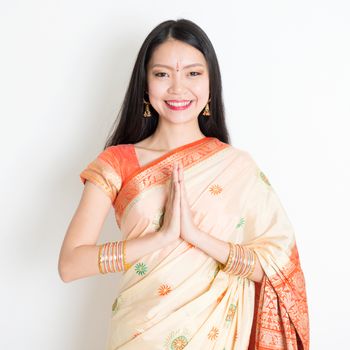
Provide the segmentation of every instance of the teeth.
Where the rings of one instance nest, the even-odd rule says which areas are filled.
[[[169,105],[178,107],[185,106],[189,105],[191,101],[185,102],[171,102],[167,101],[167,102]]]

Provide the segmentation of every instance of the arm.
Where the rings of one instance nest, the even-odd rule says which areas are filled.
[[[179,178],[180,180],[181,208],[181,237],[191,244],[195,246],[222,264],[225,265],[229,257],[231,247],[229,243],[216,238],[202,231],[194,224],[190,206],[187,199],[186,189],[184,185],[183,168],[181,163],[179,168],[180,174]],[[255,254],[256,261],[254,269],[248,278],[258,283],[262,282],[264,276],[264,272],[257,256],[254,251],[251,253]],[[247,260],[247,265],[241,265],[241,258],[238,254],[239,261],[237,266],[242,267],[251,266],[249,258]],[[250,251],[246,251],[251,249],[243,245],[239,245],[247,255],[251,256]],[[232,271],[242,271],[239,269],[237,270],[233,270],[227,273],[235,273]],[[243,264],[246,263],[244,258]],[[231,267],[230,263],[229,267]]]
[[[111,206],[111,200],[95,185],[87,181],[78,207],[70,223],[61,248],[58,265],[59,275],[64,282],[69,282],[77,279],[100,274],[98,267],[98,249],[97,240],[108,212]],[[161,248],[170,242],[160,231],[155,233],[151,232],[139,238],[127,241],[126,248],[126,260],[130,263],[151,252]]]
[[[190,243],[203,251],[224,265],[228,259],[230,247],[229,244],[225,241],[216,238],[212,236],[201,230],[197,229],[195,233],[191,236],[193,237],[189,243]],[[264,272],[258,259],[257,258],[254,271],[251,277],[251,281],[252,280],[259,283],[263,280]]]

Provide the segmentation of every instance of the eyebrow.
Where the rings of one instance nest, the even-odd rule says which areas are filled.
[[[167,68],[171,70],[175,70],[174,69],[173,67],[162,64],[153,64],[150,68],[158,67],[162,67]],[[188,68],[197,66],[201,66],[204,67],[204,65],[200,63],[195,63],[188,65],[182,68]]]

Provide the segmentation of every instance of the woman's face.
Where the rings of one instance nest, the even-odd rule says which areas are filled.
[[[158,112],[160,117],[164,118],[173,123],[181,123],[196,119],[207,103],[209,98],[209,77],[207,64],[204,55],[198,50],[190,45],[178,40],[170,39],[157,47],[154,51],[147,65],[147,80],[149,100],[153,108]]]

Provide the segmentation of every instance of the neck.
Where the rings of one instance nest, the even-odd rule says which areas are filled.
[[[160,123],[157,128],[155,132],[149,138],[149,142],[148,147],[155,149],[160,149],[164,151],[172,150],[173,149],[189,143],[194,142],[205,137],[199,128],[197,120],[196,125],[190,126],[182,124],[181,125],[163,126],[164,124]]]

